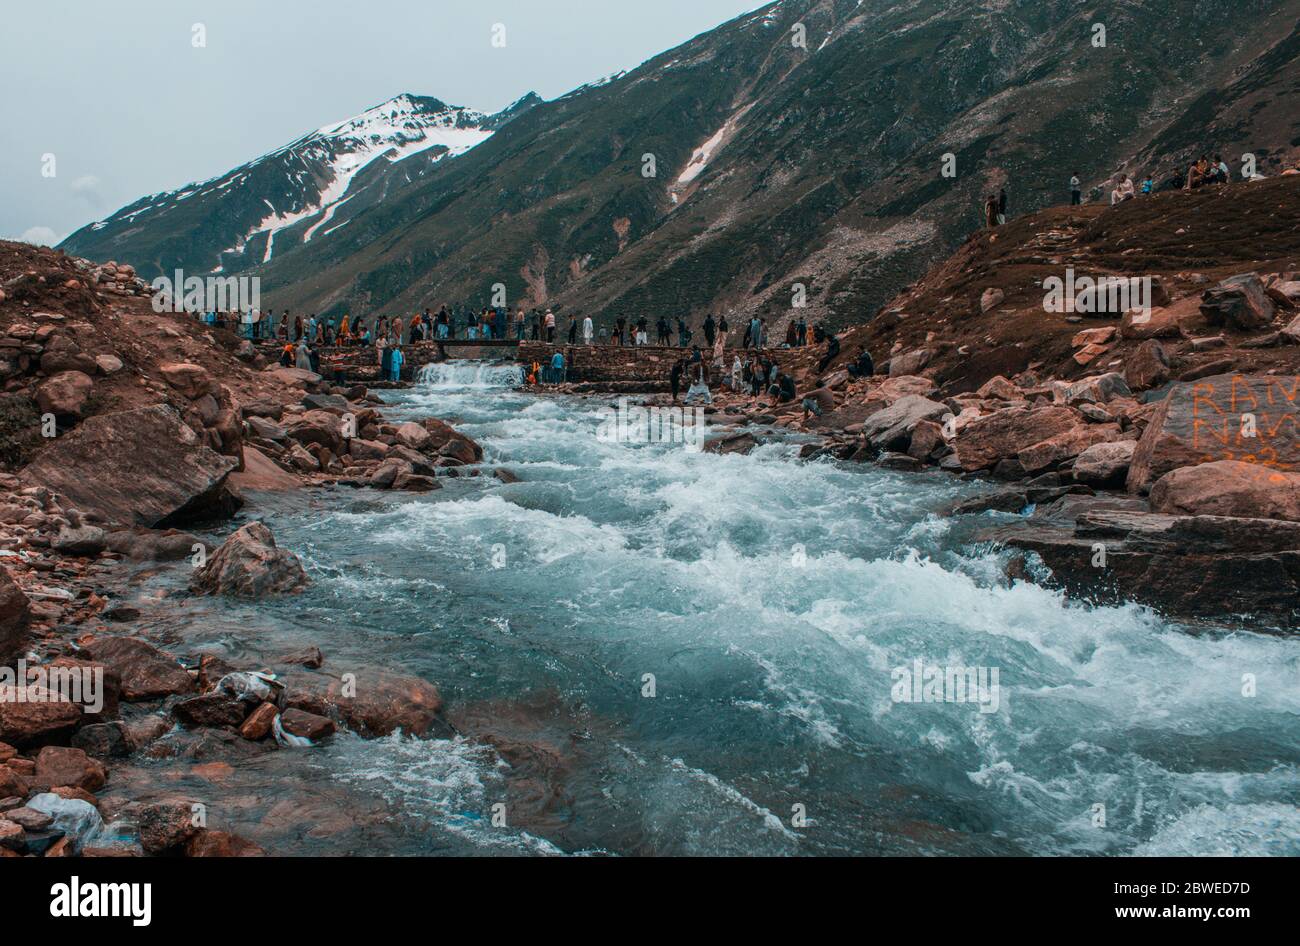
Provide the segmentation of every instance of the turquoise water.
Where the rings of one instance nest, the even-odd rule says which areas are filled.
[[[190,602],[172,620],[232,654],[316,642],[335,674],[363,665],[398,667],[438,682],[460,737],[434,740],[337,738],[329,747],[252,758],[227,779],[253,799],[231,816],[242,832],[288,852],[722,854],[1300,854],[1300,641],[1171,625],[1143,607],[1087,608],[1031,584],[1005,582],[998,554],[970,543],[977,521],[943,520],[932,511],[975,488],[938,473],[913,475],[794,460],[794,445],[766,445],[748,456],[700,454],[676,445],[626,445],[596,438],[607,400],[541,399],[509,391],[513,368],[439,366],[418,390],[390,393],[389,416],[447,418],[485,447],[485,469],[508,467],[522,482],[463,477],[427,496],[338,489],[258,501],[279,542],[302,555],[315,584],[304,598],[253,606]],[[998,669],[999,709],[987,713],[969,702],[894,702],[892,670],[917,662]],[[287,829],[266,810],[289,792],[288,778],[311,785],[315,805],[347,814],[327,830]],[[1256,696],[1242,696],[1243,674],[1255,675]]]

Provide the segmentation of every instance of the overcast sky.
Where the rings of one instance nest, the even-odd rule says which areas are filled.
[[[51,243],[143,196],[214,176],[333,121],[341,120],[403,92],[430,95],[452,104],[495,112],[531,90],[550,100],[600,76],[633,66],[742,13],[766,5],[753,0],[268,0],[31,0],[6,4],[0,59],[0,237]],[[492,29],[498,23],[505,25],[506,48],[492,48]],[[194,25],[202,23],[207,46],[193,45]],[[55,176],[43,176],[51,154]]]

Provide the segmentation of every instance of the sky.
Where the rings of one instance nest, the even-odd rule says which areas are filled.
[[[549,100],[620,69],[628,69],[728,20],[767,4],[755,0],[249,0],[40,0],[6,5],[0,51],[0,237],[49,244],[143,196],[213,177],[327,124],[344,119],[403,92],[433,96],[449,103],[495,112],[532,90]],[[492,45],[496,25],[504,26],[505,47]]]

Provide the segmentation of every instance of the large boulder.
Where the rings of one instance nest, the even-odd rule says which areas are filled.
[[[928,349],[918,349],[894,357],[889,361],[888,372],[890,377],[915,376],[930,363],[932,352]]]
[[[343,423],[338,416],[327,411],[317,410],[309,410],[287,428],[287,433],[290,438],[304,445],[315,444],[329,448],[336,456],[343,454]]]
[[[363,670],[346,680],[318,674],[295,676],[288,679],[287,705],[316,715],[337,717],[351,730],[368,737],[386,736],[400,729],[408,735],[424,736],[439,722],[443,704],[437,688],[421,678],[380,671]]]
[[[1217,461],[1176,469],[1164,475],[1152,486],[1150,500],[1153,511],[1174,515],[1203,515],[1300,521],[1300,474],[1271,469],[1257,464],[1238,461]]]
[[[243,470],[232,473],[229,480],[232,486],[240,490],[284,491],[296,489],[300,484],[298,478],[280,467],[258,449],[247,444],[243,449],[245,465]]]
[[[1221,460],[1237,460],[1262,463],[1281,470],[1300,471],[1300,377],[1257,375],[1220,374],[1190,382],[1175,384],[1151,416],[1136,449],[1126,483],[1130,492],[1145,493],[1160,477],[1177,468]]]
[[[25,651],[27,639],[27,630],[30,619],[29,599],[14,580],[7,569],[0,565],[0,666],[12,665]]]
[[[272,594],[297,593],[306,587],[309,580],[298,558],[293,552],[277,548],[272,532],[262,522],[251,522],[230,536],[191,580],[191,588],[199,594],[224,594],[245,597],[261,597]]]
[[[1268,519],[1212,516],[1177,516],[1124,508],[1106,508],[1101,498],[1077,497],[1094,508],[1077,508],[1067,524],[1032,519],[979,534],[977,538],[1003,542],[1038,554],[1058,584],[1072,594],[1104,603],[1140,601],[1178,616],[1255,616],[1271,629],[1295,627],[1300,615],[1300,523]],[[1097,567],[1098,546],[1105,550],[1105,566]]]
[[[1124,367],[1124,378],[1129,388],[1134,391],[1141,391],[1161,384],[1170,376],[1170,361],[1161,344],[1155,338],[1143,342],[1127,360]]]
[[[38,408],[44,413],[50,413],[60,417],[68,417],[79,418],[83,416],[86,404],[94,386],[93,380],[86,374],[78,370],[66,370],[55,374],[37,387],[35,397]]]
[[[1092,487],[1105,488],[1116,488],[1123,485],[1136,447],[1136,440],[1097,443],[1082,451],[1076,459],[1072,467],[1072,473],[1075,481]]]
[[[972,420],[958,429],[954,447],[962,468],[968,472],[991,468],[1003,459],[1016,457],[1020,451],[1072,429],[1078,424],[1079,414],[1066,407],[1045,407],[1039,408],[1011,407]]]
[[[206,369],[199,365],[185,362],[161,364],[158,369],[167,382],[180,393],[189,399],[196,400],[206,394],[216,394],[219,388]]]
[[[1118,439],[1121,432],[1118,424],[1102,424],[1080,423],[1069,429],[1019,451],[1016,456],[1024,470],[1031,474],[1076,457],[1088,448]]]
[[[909,446],[912,432],[920,422],[939,419],[949,412],[946,405],[918,395],[907,395],[898,399],[891,405],[873,414],[863,422],[863,434],[873,446],[886,450],[900,449],[905,450]]]
[[[229,514],[238,504],[225,488],[226,479],[238,462],[209,448],[170,405],[155,406],[95,416],[48,445],[19,475],[24,485],[48,486],[84,512],[93,512],[109,522],[150,527],[166,526],[189,520]]]
[[[424,450],[430,443],[433,437],[424,426],[413,422],[406,422],[397,426],[396,437],[400,444],[409,448],[417,450]]]
[[[1132,309],[1125,313],[1120,323],[1120,334],[1122,338],[1142,340],[1155,338],[1176,337],[1180,336],[1180,323],[1185,319],[1196,318],[1199,314],[1199,298],[1194,295],[1189,295],[1168,306],[1153,308],[1148,311]]]
[[[442,421],[434,418],[427,418],[422,423],[431,438],[428,444],[420,449],[425,452],[434,452],[444,456],[454,455],[450,453],[442,453],[442,449],[453,441],[465,445],[455,449],[455,453],[464,456],[472,454],[474,458],[463,460],[468,464],[482,458],[483,454],[481,446]]]
[[[141,702],[194,691],[194,681],[186,671],[173,659],[143,640],[127,637],[106,637],[95,639],[83,648],[86,656],[115,672],[121,681],[121,698],[128,702]]]
[[[56,787],[70,786],[94,793],[103,787],[107,780],[107,771],[102,763],[88,755],[81,749],[56,746],[48,746],[41,749],[37,756],[33,784],[37,790],[44,792]]]
[[[21,694],[13,687],[0,683],[0,741],[20,748],[66,738],[82,720],[82,709],[69,698],[54,691],[34,686],[26,687]]]
[[[1229,326],[1244,331],[1251,331],[1265,328],[1271,325],[1275,309],[1274,304],[1265,291],[1263,284],[1258,275],[1250,273],[1231,277],[1205,292],[1202,297],[1201,312],[1211,326]]]

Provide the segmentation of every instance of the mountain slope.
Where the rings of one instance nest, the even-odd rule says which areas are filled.
[[[322,238],[347,223],[356,212],[383,200],[395,176],[408,181],[429,173],[446,157],[461,155],[489,138],[502,125],[541,100],[531,94],[493,117],[427,97],[404,94],[344,121],[323,127],[279,149],[206,182],[147,197],[70,235],[60,247],[74,254],[131,261],[146,279],[180,267],[194,273],[244,270],[270,261],[284,247]]]
[[[348,225],[324,240],[280,242],[270,262],[241,260],[261,275],[268,304],[325,312],[410,311],[447,302],[487,305],[493,284],[504,283],[510,304],[549,304],[566,314],[703,316],[705,310],[763,314],[778,327],[790,315],[793,283],[807,285],[809,319],[839,325],[863,321],[979,226],[981,197],[1005,185],[1015,214],[1064,201],[1071,171],[1098,189],[1121,167],[1131,173],[1185,163],[1202,150],[1252,151],[1267,175],[1295,154],[1299,120],[1294,105],[1298,0],[1142,0],[1096,8],[1069,0],[782,0],[697,37],[630,72],[529,109],[468,153],[430,173],[387,175],[380,197],[349,210]],[[944,154],[956,156],[957,177],[939,174]],[[1106,47],[1092,45],[1097,22],[1106,26]],[[800,25],[808,38],[804,49],[790,42]],[[656,176],[645,177],[646,155],[653,155]]]

